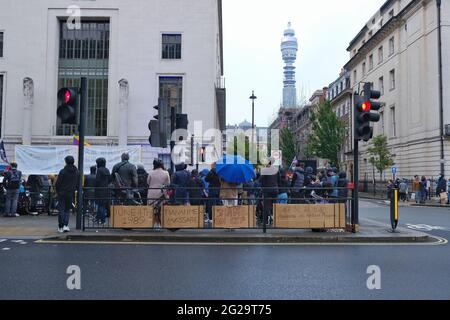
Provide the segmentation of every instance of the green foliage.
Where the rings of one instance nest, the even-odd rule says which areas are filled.
[[[393,157],[390,152],[388,148],[388,142],[387,137],[383,135],[379,135],[372,139],[372,146],[368,149],[368,153],[370,156],[369,162],[377,169],[380,174],[380,180],[381,180],[383,172],[387,169],[395,164]]]
[[[283,163],[285,167],[289,167],[291,165],[291,161],[297,156],[296,140],[294,135],[290,129],[286,127],[280,131],[280,146],[283,156]]]
[[[316,157],[328,160],[332,166],[339,167],[339,157],[341,150],[346,138],[346,125],[333,111],[330,101],[326,101],[318,107],[317,111],[313,112],[311,117],[312,129],[308,138],[308,142],[306,147],[305,152],[308,157]]]

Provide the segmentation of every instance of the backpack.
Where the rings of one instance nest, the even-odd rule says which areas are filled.
[[[20,175],[18,171],[12,171],[7,185],[8,189],[19,189],[21,184],[21,179]]]

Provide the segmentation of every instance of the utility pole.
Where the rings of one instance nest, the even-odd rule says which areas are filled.
[[[252,149],[253,150],[249,150],[250,156],[251,159],[255,153],[253,152],[254,144],[255,129],[254,112],[254,103],[257,98],[254,93],[254,91],[252,91],[252,96],[250,96],[250,98],[252,101],[252,132],[251,145],[250,149]]]

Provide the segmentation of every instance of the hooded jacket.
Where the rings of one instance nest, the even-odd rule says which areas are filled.
[[[59,195],[64,194],[72,194],[78,189],[79,171],[75,165],[66,165],[59,173],[55,186],[56,190]]]
[[[340,172],[339,175],[338,183],[337,185],[339,189],[338,192],[338,196],[340,200],[344,200],[344,199],[348,198],[348,184],[349,182],[347,178],[347,173],[345,172]]]
[[[109,187],[112,180],[110,172],[108,168],[106,168],[106,161],[104,158],[96,159],[97,166],[97,170],[95,182],[95,197],[99,203],[105,206],[109,201],[109,195],[110,195],[108,187]]]

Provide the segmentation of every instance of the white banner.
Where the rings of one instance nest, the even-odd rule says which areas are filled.
[[[70,155],[74,157],[77,165],[78,161],[78,146],[47,146],[42,147],[26,146],[21,146],[17,145],[15,148],[15,158],[18,165],[18,169],[25,175],[41,175],[58,174],[61,169],[65,166],[64,158]],[[91,146],[93,147],[85,147],[84,166],[84,173],[87,174],[90,172],[90,167],[96,165],[96,159],[101,157],[107,160],[107,166],[111,171],[113,166],[121,161],[121,155],[124,153],[129,153],[131,163],[136,164],[141,163],[141,146],[113,147]]]

